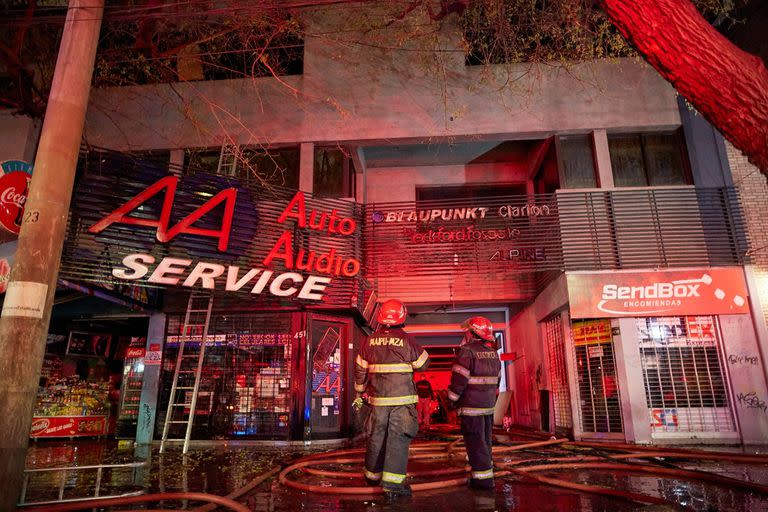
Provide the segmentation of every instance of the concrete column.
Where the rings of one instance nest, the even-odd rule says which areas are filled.
[[[314,192],[313,191],[314,165],[314,143],[302,143],[300,146],[300,165],[299,186],[299,190],[310,193]]]
[[[170,150],[169,167],[169,173],[179,176],[183,173],[184,159],[185,155],[183,150]]]
[[[764,407],[768,396],[768,388],[765,375],[765,360],[759,350],[751,315],[721,315],[719,319],[722,336],[724,357],[723,366],[728,373],[732,393],[733,409],[743,444],[764,444],[768,435],[768,416]]]
[[[364,153],[362,148],[358,147],[350,147],[351,155],[354,163],[356,176],[356,183],[355,198],[356,202],[364,204],[366,203],[366,185],[367,171]]]
[[[160,382],[162,354],[164,348],[166,315],[161,313],[157,313],[150,316],[146,345],[145,365],[144,369],[136,438],[136,444],[150,444],[153,440]]]
[[[763,366],[763,372],[767,382],[768,380],[768,367],[764,366],[768,363],[768,328],[764,319],[763,312],[765,310],[760,297],[760,291],[761,281],[756,274],[754,265],[744,265],[744,271],[749,297],[750,306],[752,313],[752,319],[755,329],[757,337],[757,345],[762,361],[765,362]],[[768,285],[768,283],[763,280],[763,285]]]
[[[622,420],[626,441],[641,444],[647,444],[651,443],[650,417],[645,394],[644,379],[638,346],[638,338],[635,318],[621,318],[612,321],[612,330],[618,328],[618,334],[613,336],[614,351],[617,377],[621,402]]]
[[[614,183],[606,130],[595,130],[592,133],[595,167],[598,176],[599,188],[614,188]]]

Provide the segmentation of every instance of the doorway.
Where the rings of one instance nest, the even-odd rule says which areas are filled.
[[[596,437],[614,437],[618,439],[624,439],[620,396],[617,379],[611,323],[608,319],[573,321],[572,327],[575,355],[577,384],[580,402],[581,430],[585,435],[600,434]]]
[[[568,437],[572,435],[573,426],[570,393],[565,355],[565,347],[563,323],[563,318],[561,312],[549,317],[543,321],[543,326],[545,341],[547,347],[550,373],[550,383],[552,407],[554,418],[553,424],[556,435]],[[546,422],[548,431],[551,428],[550,422]]]
[[[312,439],[321,439],[340,438],[345,431],[348,423],[346,402],[344,390],[349,390],[348,359],[348,350],[351,326],[349,321],[320,315],[311,315],[309,320],[308,341],[307,382],[312,384],[309,388],[309,425]]]

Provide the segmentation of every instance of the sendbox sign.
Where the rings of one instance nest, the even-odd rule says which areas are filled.
[[[217,176],[203,175],[181,178],[174,175],[154,176],[155,181],[148,183],[152,176],[134,177],[125,196],[114,198],[106,194],[111,185],[98,182],[99,177],[80,190],[72,212],[79,215],[78,224],[84,225],[66,251],[65,258],[70,272],[77,270],[88,278],[123,281],[138,285],[207,289],[312,301],[323,300],[332,282],[355,277],[360,271],[360,264],[354,253],[354,236],[358,230],[358,221],[342,210],[348,204],[331,200],[327,204],[305,197],[304,193],[258,191],[236,186],[237,182]]]
[[[618,317],[693,315],[739,314],[749,313],[746,284],[742,269],[730,267],[650,272],[622,272],[567,275],[568,291],[572,318],[595,318]]]

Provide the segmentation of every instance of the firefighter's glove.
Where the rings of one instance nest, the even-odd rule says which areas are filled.
[[[363,399],[361,396],[357,396],[353,402],[352,405],[355,410],[355,411],[359,411],[362,407],[364,403]]]

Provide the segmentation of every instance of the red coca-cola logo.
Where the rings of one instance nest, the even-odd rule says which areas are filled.
[[[145,356],[145,349],[143,348],[128,348],[126,352],[126,358],[140,358]]]
[[[7,203],[11,203],[16,205],[22,209],[26,200],[26,194],[22,192],[18,192],[14,187],[9,187],[0,194],[0,202]]]
[[[28,186],[31,176],[25,172],[18,171],[8,173],[0,177],[0,225],[12,233],[18,234],[20,229],[23,213],[28,191]]]
[[[37,419],[33,421],[31,428],[31,433],[34,434],[41,433],[48,429],[50,423],[49,419],[44,418],[40,419]]]

